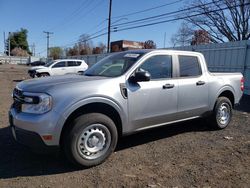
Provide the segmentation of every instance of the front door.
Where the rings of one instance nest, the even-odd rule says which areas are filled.
[[[138,130],[159,125],[175,119],[174,115],[177,111],[177,93],[178,89],[177,82],[172,77],[173,73],[172,56],[170,55],[154,55],[145,60],[142,64],[137,70],[143,70],[148,71],[151,75],[150,81],[134,83],[127,82],[128,98],[128,106],[129,120],[131,125],[130,129],[134,130]]]
[[[57,63],[53,65],[51,70],[53,75],[64,75],[66,70],[66,62],[64,61],[59,61],[61,62],[57,62]]]

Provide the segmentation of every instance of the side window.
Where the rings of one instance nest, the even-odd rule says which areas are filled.
[[[201,75],[201,70],[199,62],[198,57],[194,56],[185,56],[179,55],[178,57],[179,61],[180,75],[180,77],[192,77]]]
[[[76,61],[68,61],[67,64],[68,62],[68,67],[70,67],[77,66],[77,65]]]
[[[81,61],[77,61],[76,64],[76,66],[80,66],[82,62]]]
[[[59,62],[55,64],[52,68],[56,68],[65,67],[66,66],[66,62],[62,61],[63,62]]]
[[[147,71],[151,74],[151,79],[160,79],[171,78],[172,76],[172,59],[171,55],[158,55],[151,57],[144,62],[139,68]]]

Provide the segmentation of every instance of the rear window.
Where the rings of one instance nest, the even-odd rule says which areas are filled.
[[[198,57],[194,56],[184,56],[180,55],[178,56],[179,60],[179,65],[180,73],[180,77],[193,77],[201,75],[201,70],[199,62]]]

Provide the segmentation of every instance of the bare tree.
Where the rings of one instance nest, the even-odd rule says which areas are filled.
[[[196,30],[194,33],[194,37],[192,38],[191,45],[197,45],[210,43],[210,38],[208,32],[203,30]]]
[[[152,40],[148,40],[144,42],[144,48],[147,49],[155,49],[156,47],[156,45],[154,41]]]
[[[175,48],[175,46],[186,46],[191,44],[192,39],[194,32],[194,30],[189,27],[187,23],[183,22],[178,30],[176,34],[174,34],[171,38],[171,42]]]
[[[249,19],[250,17],[250,0],[219,0],[221,1],[215,0],[210,1],[204,0],[194,0],[190,5],[190,7],[197,7],[191,9],[187,14],[185,20],[190,23],[202,30],[209,32],[210,40],[215,43],[230,41],[248,40],[250,37]],[[199,16],[191,16],[196,14],[199,14]],[[206,3],[211,2],[210,5]]]
[[[79,54],[82,55],[92,54],[93,44],[92,40],[91,40],[89,35],[85,34],[82,34],[79,38],[78,44]]]

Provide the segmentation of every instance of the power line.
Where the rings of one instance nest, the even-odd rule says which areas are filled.
[[[242,5],[233,5],[235,6],[226,7],[213,10],[209,11],[207,11],[203,13],[194,14],[189,16],[184,16],[176,18],[166,20],[157,22],[150,23],[141,25],[136,25],[138,26],[124,28],[120,29],[116,29],[116,30],[110,32],[116,32],[128,30],[133,29],[144,27],[160,24],[168,22],[182,20],[182,19],[194,17],[209,13],[215,12],[228,9],[235,7],[238,7]],[[90,37],[82,42],[84,42],[88,41],[92,39],[99,38],[97,37],[103,36],[109,34],[106,32],[92,37]],[[79,41],[76,41],[66,45],[60,47],[66,47],[74,44]],[[249,5],[250,3],[247,3],[243,5]],[[179,10],[179,12],[182,12],[184,10]],[[99,31],[99,32],[105,29],[107,28],[105,28]],[[192,8],[194,7],[189,7]],[[211,4],[210,2],[209,4]],[[197,7],[196,5],[195,7]]]
[[[61,21],[59,25],[51,27],[51,28],[48,29],[51,30],[56,30],[56,28],[61,28],[61,27],[66,25],[68,22],[72,22],[73,18],[75,17],[83,10],[90,6],[94,1],[95,0],[83,0],[81,4],[73,11],[70,13],[72,14],[70,14]]]
[[[80,42],[86,42],[93,39],[103,36],[108,34],[108,32],[106,32],[92,37],[89,37],[89,38],[82,41]],[[74,42],[61,46],[60,47],[64,48],[72,45],[77,43],[79,41],[74,41]]]
[[[175,18],[167,20],[156,22],[151,23],[147,24],[140,25],[132,27],[123,28],[121,29],[117,29],[116,32],[128,30],[144,27],[149,26],[160,24],[168,22],[175,21],[187,18],[190,18],[198,16],[205,14],[219,11],[224,10],[231,8],[238,7],[242,5],[234,5],[234,6],[222,8],[220,8],[216,10],[207,11],[204,13],[199,13],[188,16],[178,17],[180,18]],[[247,4],[243,4],[245,5],[249,5],[250,3],[245,3]]]
[[[122,25],[128,25],[126,24],[136,23],[142,21],[144,21],[156,18],[160,18],[160,17],[172,15],[178,13],[187,11],[200,7],[200,5],[196,5],[198,6],[194,6],[179,10],[175,11],[169,12],[162,14],[157,15],[144,18],[135,20],[122,23],[118,24],[115,25],[115,27]],[[203,4],[203,6],[205,6],[215,3],[220,2],[220,0],[216,0],[218,1],[215,1]]]
[[[167,6],[175,4],[180,2],[184,0],[178,0],[176,1],[164,4],[150,8],[134,12],[128,13],[129,14],[124,14],[119,16],[111,17],[114,18],[126,17],[128,16],[135,15],[137,14],[146,12],[157,9]]]

